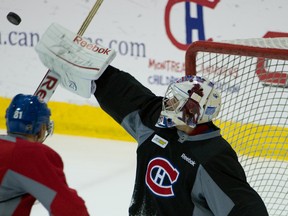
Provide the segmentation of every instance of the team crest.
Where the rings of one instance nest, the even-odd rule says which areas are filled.
[[[159,196],[168,197],[172,197],[174,196],[173,185],[176,183],[179,176],[179,173],[177,169],[173,167],[171,163],[167,160],[163,158],[159,157],[158,157],[151,160],[148,165],[147,168],[145,180],[146,184],[153,193]]]

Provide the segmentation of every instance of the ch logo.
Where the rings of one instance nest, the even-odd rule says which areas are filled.
[[[204,23],[203,7],[215,9],[220,0],[168,0],[165,10],[165,27],[168,37],[173,44],[173,45],[182,50],[187,50],[188,46],[193,42],[199,40],[206,40],[205,34]],[[186,39],[185,43],[179,42],[173,34],[171,28],[171,24],[172,16],[171,18],[172,10],[175,5],[180,3],[184,3],[185,4],[184,8],[185,12],[185,20],[182,21],[185,23],[186,31]],[[190,8],[193,3],[195,7],[195,11],[192,11]],[[199,36],[193,39],[193,35]]]
[[[169,197],[174,196],[173,188],[173,184],[177,181],[179,174],[179,172],[171,165],[169,161],[163,158],[158,157],[151,160],[148,165],[147,168],[145,180],[147,185],[151,191],[155,194],[160,196]]]

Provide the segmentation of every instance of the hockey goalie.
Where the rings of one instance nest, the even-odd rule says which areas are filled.
[[[69,34],[60,34],[56,37],[57,33],[51,31],[51,35],[37,46],[37,51],[42,61],[46,66],[60,75],[62,85],[67,89],[71,88],[72,81],[82,88],[78,90],[72,89],[76,94],[89,97],[91,93],[91,79],[97,87],[94,95],[103,110],[125,129],[138,142],[137,155],[137,168],[133,194],[129,212],[129,216],[162,215],[168,216],[183,215],[189,215],[193,216],[206,215],[229,216],[238,215],[265,216],[269,214],[261,197],[247,181],[245,172],[238,160],[237,154],[221,134],[220,129],[212,122],[219,114],[221,107],[221,95],[212,81],[196,75],[186,76],[169,85],[163,97],[157,96],[138,81],[133,76],[110,65],[114,55],[113,51],[104,48],[93,56],[87,56],[87,48],[92,53],[95,46],[88,44],[74,35],[69,39],[62,40]],[[46,43],[51,37],[51,41]]]

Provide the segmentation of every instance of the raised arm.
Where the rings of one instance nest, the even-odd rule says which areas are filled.
[[[94,94],[102,109],[115,119],[120,124],[125,116],[137,110],[142,116],[144,110],[152,114],[156,112],[157,118],[153,119],[153,115],[151,121],[158,119],[161,108],[161,97],[158,97],[128,73],[122,71],[112,66],[108,66],[108,67],[100,78],[96,82],[96,90],[95,94]],[[151,122],[155,125],[156,122]]]

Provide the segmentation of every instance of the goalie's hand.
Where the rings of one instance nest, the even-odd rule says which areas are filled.
[[[54,23],[46,30],[35,48],[38,54],[40,59],[45,66],[54,72],[58,73],[61,78],[61,85],[70,91],[86,98],[90,98],[92,86],[90,81],[98,79],[117,54],[113,49],[106,48],[92,43],[78,35],[71,32],[58,24]]]

